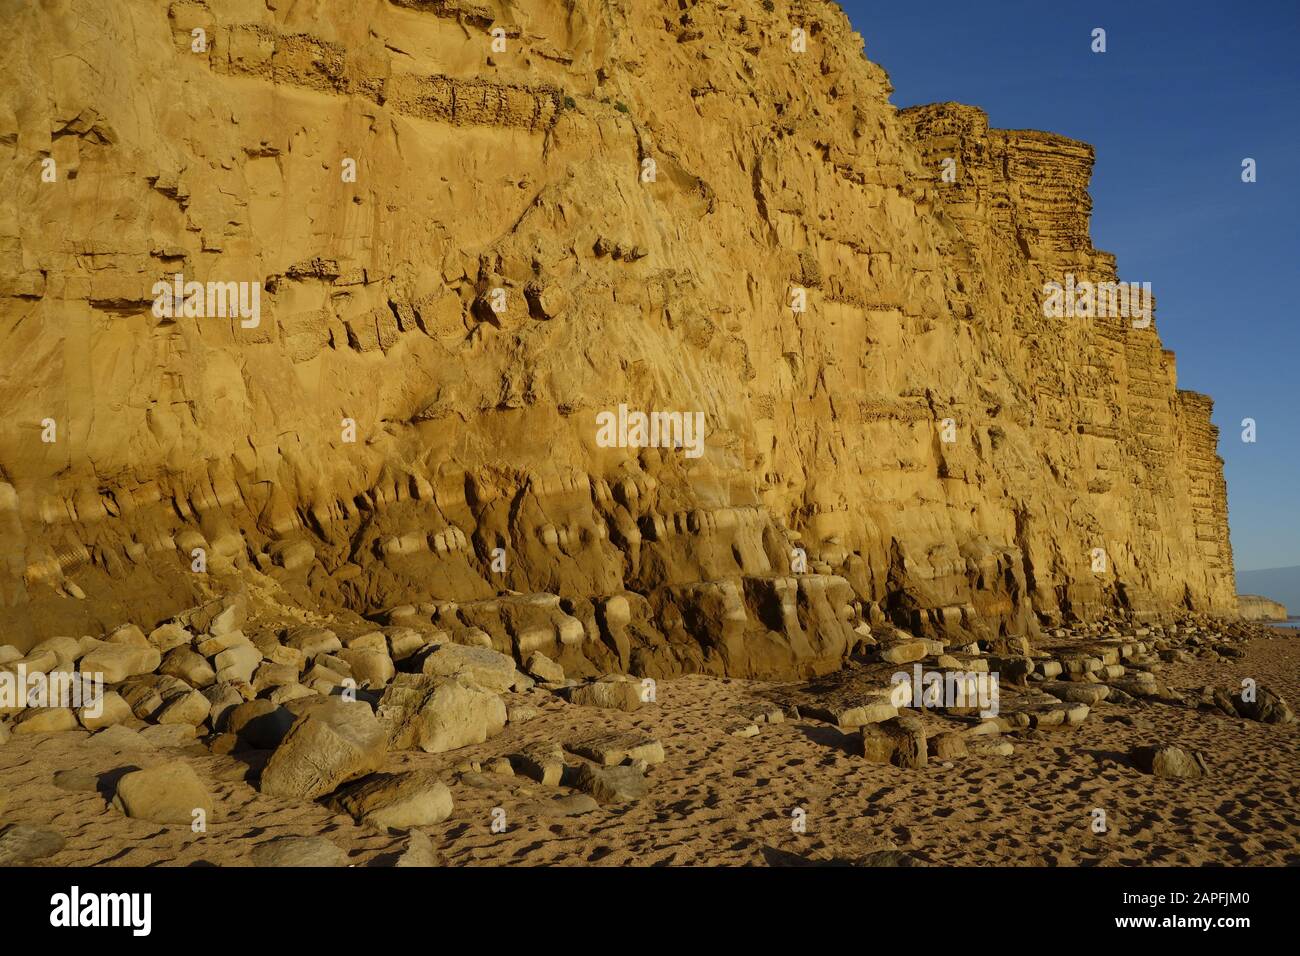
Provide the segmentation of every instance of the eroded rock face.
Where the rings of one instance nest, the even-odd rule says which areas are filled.
[[[260,788],[264,793],[283,798],[314,799],[330,793],[342,784],[379,770],[387,753],[387,740],[382,726],[367,704],[330,698],[313,704],[296,720],[272,755],[261,775]]]
[[[1244,620],[1273,621],[1286,621],[1288,614],[1286,606],[1281,603],[1259,595],[1238,594],[1237,598],[1239,613]]]
[[[1115,318],[1044,318],[1045,282],[1115,280],[1116,262],[1088,239],[1090,146],[1048,134],[990,130],[981,110],[949,104],[896,111],[888,82],[836,6],[790,2],[680,5],[659,0],[489,0],[468,4],[261,5],[70,0],[15,11],[0,42],[0,139],[13,154],[0,171],[0,350],[10,364],[0,394],[13,428],[0,431],[0,602],[7,642],[25,650],[40,638],[133,619],[147,626],[240,583],[280,603],[393,615],[390,628],[446,629],[526,663],[530,655],[661,677],[695,671],[776,678],[834,669],[860,640],[854,627],[888,619],[919,634],[1020,635],[1062,616],[1236,610],[1223,481],[1208,397],[1176,389],[1174,363],[1151,325]],[[684,448],[605,447],[596,417],[626,407],[704,423]],[[177,277],[205,285],[200,316],[154,307]],[[212,663],[217,681],[249,682],[252,654],[239,642]],[[90,662],[131,675],[147,649],[126,645],[92,651]],[[232,634],[244,611],[226,608],[185,623],[195,633]],[[796,20],[809,30],[807,52],[791,52],[788,28]],[[329,687],[349,678],[326,666],[302,680]],[[506,27],[506,51],[491,51],[492,26]],[[221,316],[222,296],[249,308]]]

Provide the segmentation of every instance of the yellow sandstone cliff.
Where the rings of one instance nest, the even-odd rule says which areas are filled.
[[[1177,389],[1173,355],[1127,318],[1044,318],[1045,282],[1117,279],[1116,261],[1089,241],[1091,147],[1053,134],[989,129],[981,110],[952,103],[897,111],[888,81],[836,5],[808,0],[705,2],[645,0],[222,0],[54,0],[8,6],[0,60],[0,399],[0,633],[11,644],[135,620],[146,625],[236,586],[304,615],[352,611],[391,621],[475,624],[502,650],[561,647],[651,675],[696,670],[770,676],[827,669],[845,657],[867,621],[998,641],[1067,617],[1236,611],[1224,485],[1208,397]],[[619,409],[704,413],[704,453],[598,445],[597,415]],[[183,282],[259,284],[258,317],[156,315],[157,285]]]

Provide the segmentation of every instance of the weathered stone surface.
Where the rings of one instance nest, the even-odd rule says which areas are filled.
[[[599,809],[600,805],[593,797],[584,793],[559,796],[546,803],[542,811],[551,816],[573,816],[582,815]]]
[[[1014,752],[1014,745],[1009,741],[993,737],[975,737],[966,739],[967,749],[970,754],[982,756],[993,756],[1004,757],[1011,756]]]
[[[530,705],[518,704],[514,705],[509,705],[507,709],[507,718],[509,723],[514,724],[522,724],[534,719],[540,715],[541,711],[537,708]]]
[[[251,642],[244,641],[231,646],[219,652],[212,659],[216,672],[216,680],[230,682],[251,683],[254,674],[262,659],[261,654]]]
[[[634,733],[606,733],[577,738],[567,741],[565,746],[570,752],[589,759],[602,766],[614,766],[626,762],[640,760],[651,765],[663,762],[665,755],[662,743],[658,740]]]
[[[1285,621],[1288,616],[1287,607],[1281,603],[1259,595],[1239,594],[1237,598],[1238,612],[1243,619],[1251,621]]]
[[[124,722],[132,716],[130,707],[118,692],[105,690],[101,699],[91,706],[83,707],[77,710],[77,716],[83,727],[92,731],[98,730]]]
[[[200,654],[186,646],[175,648],[168,652],[159,669],[160,673],[177,677],[200,689],[211,685],[216,679],[216,672],[206,659]]]
[[[159,667],[162,659],[158,649],[150,645],[118,644],[101,643],[87,652],[78,663],[80,671],[89,675],[101,675],[104,682],[109,684],[118,683],[132,676],[147,674]]]
[[[723,731],[730,736],[736,737],[744,739],[758,736],[761,732],[756,722],[741,719],[724,724]]]
[[[187,761],[177,760],[125,774],[117,782],[113,805],[127,816],[157,823],[191,825],[195,819],[194,810],[202,810],[205,819],[212,819],[213,801],[204,784]]]
[[[893,702],[889,691],[882,690],[874,696],[863,695],[856,698],[841,698],[835,701],[807,703],[802,706],[800,712],[804,716],[826,721],[843,728],[852,729],[868,724],[882,722],[898,715],[898,709]]]
[[[423,674],[444,677],[456,677],[464,684],[477,687],[495,694],[503,693],[515,683],[517,674],[514,662],[510,657],[487,648],[447,643],[434,648],[423,658],[421,670]]]
[[[1231,697],[1231,703],[1238,714],[1249,719],[1267,723],[1280,723],[1289,724],[1296,723],[1297,718],[1286,701],[1279,695],[1261,685],[1256,687],[1252,700],[1247,700],[1248,694],[1244,691],[1239,691]]]
[[[566,767],[564,753],[560,746],[553,744],[539,743],[527,746],[511,758],[513,766],[517,772],[547,786],[557,786],[561,783]]]
[[[926,737],[922,723],[913,714],[900,714],[899,716],[883,722],[864,725],[860,731],[864,757],[870,762],[891,764],[904,768],[917,768],[926,766],[928,754]]]
[[[261,664],[257,669],[252,678],[251,685],[254,691],[260,694],[269,689],[291,684],[298,684],[298,670],[291,665],[274,663],[268,661]]]
[[[928,655],[929,649],[924,641],[905,641],[879,648],[879,655],[882,661],[893,664],[906,664],[921,660]]]
[[[158,649],[161,654],[166,655],[175,648],[188,646],[193,642],[194,636],[188,629],[177,623],[166,623],[154,629],[148,636],[149,643]]]
[[[99,785],[99,775],[83,768],[71,768],[71,769],[56,771],[53,776],[53,785],[59,789],[71,792],[96,792]]]
[[[379,706],[379,714],[386,724],[392,745],[398,749],[414,746],[430,753],[439,753],[482,742],[502,731],[506,721],[506,707],[500,696],[475,686],[466,686],[457,678],[402,675],[387,690]]]
[[[252,861],[255,866],[288,868],[307,867],[343,867],[347,865],[347,853],[323,836],[285,836],[270,840],[256,846],[252,852]]]
[[[946,760],[966,756],[969,752],[966,738],[960,734],[951,732],[944,732],[928,738],[927,744],[929,757],[939,760]]]
[[[23,427],[0,433],[1,492],[13,553],[3,572],[20,650],[53,633],[88,633],[109,609],[138,601],[142,619],[161,620],[193,603],[192,575],[172,573],[197,550],[233,581],[251,568],[336,608],[403,607],[389,624],[421,618],[517,654],[587,655],[593,668],[667,677],[690,671],[799,679],[837,667],[861,641],[864,607],[930,640],[966,629],[1006,646],[1067,611],[1092,620],[1111,607],[1236,611],[1225,492],[1208,397],[1182,390],[1153,323],[1044,316],[1043,285],[1065,278],[1113,284],[1119,265],[1089,237],[1091,147],[1059,135],[991,128],[982,110],[949,102],[896,110],[886,73],[863,57],[860,37],[836,5],[614,3],[599,14],[554,0],[519,0],[509,10],[442,2],[270,7],[187,3],[71,0],[11,23],[0,109],[14,171],[59,158],[58,188],[18,173],[0,201],[6,225],[3,354],[12,358],[0,397],[13,422],[36,423],[64,408],[55,454]],[[698,448],[600,448],[593,415],[664,402],[703,421]],[[153,315],[154,281],[169,276],[257,286],[258,317]],[[361,109],[402,142],[366,156],[364,184],[352,189],[320,170],[337,130]],[[247,627],[248,595],[233,593],[177,618],[194,633],[220,637]],[[775,39],[795,18],[816,40],[806,69],[793,69]],[[512,28],[510,56],[461,56],[501,17]],[[337,654],[331,639],[290,634],[296,650]],[[409,229],[375,228],[376,211],[401,208]],[[1104,579],[1089,558],[1103,536],[1113,559]],[[654,161],[657,179],[628,175],[628,156]],[[185,40],[192,22],[213,41],[201,55]],[[64,24],[100,23],[88,48]],[[187,149],[173,135],[176,103],[185,113]],[[84,590],[68,575],[91,565],[96,580]],[[952,416],[956,441],[930,440]],[[939,177],[946,157],[962,172],[954,183]],[[76,356],[109,356],[88,375]],[[341,413],[359,433],[340,442]],[[473,363],[447,360],[463,344]]]
[[[436,824],[450,816],[453,808],[451,790],[432,773],[417,771],[393,774],[377,774],[344,788],[335,798],[337,805],[359,822],[381,829],[405,829]]]
[[[1045,682],[1038,685],[1039,689],[1063,701],[1074,703],[1081,703],[1093,706],[1108,698],[1110,688],[1104,684],[1076,683],[1060,682]]]
[[[388,653],[386,645],[378,650],[372,647],[350,647],[339,652],[339,657],[348,664],[352,677],[360,687],[371,688],[381,688],[395,677],[396,669],[394,663]]]
[[[642,703],[642,693],[640,684],[633,681],[597,681],[567,689],[565,698],[572,704],[583,706],[622,710],[630,712],[638,709]]]
[[[156,713],[154,718],[158,724],[181,724],[196,726],[206,721],[210,713],[211,705],[205,696],[196,689],[175,694],[165,699],[163,706]]]
[[[386,629],[386,634],[391,658],[396,662],[404,661],[420,652],[428,643],[421,633],[409,627],[391,627]]]
[[[89,745],[121,751],[142,750],[153,750],[157,747],[137,731],[120,724],[116,724],[108,727],[92,735],[89,740]]]
[[[1161,777],[1190,780],[1199,779],[1207,775],[1208,771],[1205,761],[1200,753],[1185,750],[1176,746],[1158,745],[1139,748],[1134,752],[1134,759],[1140,769]]]
[[[649,792],[650,784],[641,770],[633,766],[619,766],[599,768],[583,762],[572,774],[573,785],[587,793],[600,804],[621,804],[641,799]]]
[[[64,848],[65,840],[59,833],[49,828],[22,823],[15,823],[4,827],[0,832],[0,866],[19,866],[28,865],[45,859],[56,854]]]
[[[313,626],[305,626],[290,630],[284,642],[286,645],[300,651],[305,657],[310,658],[323,654],[334,653],[342,649],[342,643],[334,632],[326,628]]]
[[[387,741],[384,729],[367,704],[331,698],[308,707],[295,722],[264,768],[259,786],[263,793],[285,798],[313,799],[326,795],[342,784],[380,769],[387,753]]]
[[[54,637],[46,640],[32,648],[29,656],[52,652],[56,658],[55,668],[62,670],[75,670],[74,664],[84,654],[80,642],[70,637]],[[6,661],[0,660],[1,667]]]
[[[428,835],[419,830],[411,830],[408,836],[406,846],[393,866],[405,868],[424,867],[433,867],[439,865],[438,855]]]
[[[28,708],[16,717],[11,726],[11,732],[15,735],[23,735],[62,732],[76,729],[80,726],[75,712],[68,708],[54,707]]]
[[[184,748],[194,744],[196,737],[196,727],[183,723],[160,725],[150,725],[142,727],[138,732],[141,738],[157,748]]]
[[[298,718],[286,708],[271,700],[260,699],[239,704],[230,709],[223,724],[224,731],[235,735],[240,743],[248,748],[273,750],[281,744]]]
[[[558,683],[565,681],[565,672],[561,666],[540,652],[534,652],[527,661],[526,670],[528,674],[540,681]]]
[[[218,635],[209,635],[199,638],[194,645],[196,651],[206,657],[213,658],[222,652],[229,649],[252,643],[248,637],[240,630],[231,630]]]
[[[210,686],[204,689],[203,693],[210,706],[209,721],[214,730],[221,731],[225,729],[224,724],[231,709],[245,702],[247,698],[241,693],[238,685],[228,682],[222,682]]]

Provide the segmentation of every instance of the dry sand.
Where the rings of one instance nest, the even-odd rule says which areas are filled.
[[[694,676],[658,685],[658,704],[631,714],[572,706],[539,691],[526,696],[542,713],[479,746],[440,755],[406,752],[391,755],[387,769],[433,768],[452,785],[456,809],[441,825],[425,828],[442,862],[455,865],[797,865],[907,862],[923,865],[1272,865],[1300,863],[1300,749],[1295,726],[1262,724],[1159,703],[1131,706],[1101,703],[1081,727],[1008,735],[1016,750],[1010,757],[970,756],[912,771],[867,763],[855,752],[856,738],[812,719],[760,725],[759,735],[741,739],[725,732],[739,710],[760,702],[776,685]],[[113,780],[126,768],[157,762],[164,752],[118,752],[73,732],[12,739],[0,748],[0,822],[49,825],[67,840],[46,865],[249,865],[253,847],[276,836],[325,835],[360,866],[389,864],[407,843],[405,834],[371,831],[323,805],[283,802],[259,793],[252,782],[265,754],[216,756],[197,743],[181,749],[210,787],[218,810],[205,833],[129,819],[108,805]],[[668,759],[650,770],[651,792],[639,802],[568,817],[555,815],[554,797],[573,792],[498,773],[455,773],[457,764],[510,754],[529,741],[557,741],[602,727],[640,731],[661,739]],[[1163,676],[1175,688],[1228,687],[1250,676],[1292,701],[1300,700],[1300,640],[1253,639],[1246,659],[1169,665]],[[1166,780],[1138,771],[1129,758],[1133,747],[1160,742],[1203,751],[1211,772],[1204,781]],[[1106,810],[1107,833],[1093,833],[1094,808]],[[792,831],[793,809],[806,810],[806,833]],[[495,807],[506,811],[506,832],[491,832]]]

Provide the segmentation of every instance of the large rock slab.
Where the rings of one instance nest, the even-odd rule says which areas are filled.
[[[0,866],[24,866],[43,860],[60,852],[65,844],[64,838],[58,833],[50,828],[22,823],[15,823],[0,829]]]
[[[432,677],[421,675],[400,675],[384,694],[379,706],[379,713],[386,725],[391,743],[396,748],[417,747],[429,753],[439,753],[483,742],[501,731],[506,723],[506,706],[501,697],[480,687],[467,685],[458,678]]]
[[[511,758],[512,768],[519,773],[547,786],[558,786],[562,782],[566,767],[564,752],[559,746],[551,743],[535,743],[525,747]]]
[[[405,829],[436,824],[451,816],[453,801],[451,790],[432,773],[419,771],[392,774],[377,774],[345,787],[335,798],[336,805],[359,822],[381,829]]]
[[[665,758],[664,748],[659,740],[636,733],[620,733],[616,732],[590,735],[571,739],[564,746],[571,752],[606,767],[639,760],[651,765],[661,763]]]
[[[435,647],[426,654],[421,663],[421,670],[424,675],[458,678],[463,684],[498,694],[505,692],[520,678],[512,658],[488,648],[450,643],[445,643]]]
[[[643,703],[640,683],[632,680],[601,680],[569,688],[563,692],[569,704],[630,712],[637,710]]]
[[[101,675],[104,682],[110,684],[120,683],[130,677],[147,674],[157,669],[161,662],[161,655],[157,648],[149,645],[118,644],[100,643],[87,652],[79,661],[80,672],[90,675]]]
[[[255,866],[277,868],[309,868],[342,867],[347,866],[347,853],[323,836],[287,836],[273,839],[254,847],[251,860]]]
[[[183,760],[175,760],[149,768],[127,773],[118,780],[112,804],[128,817],[146,820],[156,823],[191,825],[195,819],[195,810],[202,810],[204,819],[210,819],[213,811],[213,801],[205,786],[189,763]]]
[[[260,790],[274,796],[303,800],[315,799],[330,793],[343,784],[381,769],[388,750],[386,730],[367,704],[331,697],[309,707],[295,722],[266,765],[261,775]]]

